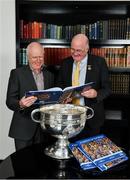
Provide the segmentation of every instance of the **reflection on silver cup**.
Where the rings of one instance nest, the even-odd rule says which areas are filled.
[[[46,105],[41,107],[41,108],[33,110],[31,114],[32,120],[36,122],[40,123],[40,124],[42,128],[43,129],[49,132],[50,132],[51,135],[57,137],[58,139],[55,144],[45,149],[45,154],[46,154],[54,158],[61,159],[67,159],[71,157],[68,147],[69,142],[68,139],[75,136],[81,132],[85,125],[86,120],[92,118],[94,114],[94,112],[92,108],[84,106],[77,106],[70,104],[54,104],[52,105]],[[40,112],[41,115],[40,119],[35,119],[34,116],[37,112]],[[90,112],[90,114],[87,113]]]

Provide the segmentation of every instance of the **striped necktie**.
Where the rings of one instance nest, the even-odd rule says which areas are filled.
[[[80,68],[80,62],[76,62],[76,67],[73,73],[72,87],[73,86],[79,86],[79,82]],[[78,98],[74,98],[72,101],[73,104],[80,105],[80,99]]]

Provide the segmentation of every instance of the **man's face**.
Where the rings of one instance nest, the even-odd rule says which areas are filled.
[[[29,53],[28,57],[29,61],[29,64],[34,71],[38,71],[42,68],[41,67],[44,63],[44,49],[39,47],[35,48],[32,48],[30,52]]]
[[[84,58],[86,55],[88,51],[88,47],[84,41],[83,42],[78,40],[73,40],[71,44],[71,55],[75,61],[81,61],[83,58],[84,60]]]

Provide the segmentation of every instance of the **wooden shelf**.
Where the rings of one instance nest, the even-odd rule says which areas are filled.
[[[110,67],[109,70],[111,72],[117,72],[126,73],[130,73],[130,66],[129,68],[125,67]]]
[[[130,45],[130,40],[126,40],[122,39],[118,40],[119,39],[113,39],[111,40],[90,40],[90,45],[100,45],[100,47],[104,45],[107,46],[115,46],[113,47],[118,46],[123,46]]]
[[[41,43],[43,44],[58,45],[56,44],[63,45],[68,45],[68,46],[70,45],[70,41],[68,41],[64,39],[59,39],[61,40],[55,39],[22,39],[20,40],[22,44],[27,44],[32,41],[36,41]],[[130,45],[130,40],[117,40],[113,39],[115,40],[90,40],[90,45],[98,45],[103,46],[101,45],[110,46],[116,46],[114,45],[119,46],[123,46]]]
[[[20,40],[21,44],[25,44],[25,45],[30,43],[31,42],[36,41],[34,42],[38,42],[45,45],[46,46],[50,46],[48,47],[53,46],[59,47],[57,46],[63,47],[67,47],[68,46],[69,47],[70,46],[70,42],[66,41],[68,40],[61,39],[63,40],[53,39],[31,39],[23,40],[24,39]]]

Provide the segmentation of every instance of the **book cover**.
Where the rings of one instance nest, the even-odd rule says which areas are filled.
[[[78,146],[84,155],[92,162],[102,171],[106,170],[118,164],[127,160],[128,158],[125,153],[124,153],[120,147],[119,147],[113,142],[103,134],[100,135],[92,137],[82,140],[75,142],[79,145]]]
[[[62,103],[68,98],[80,97],[81,96],[81,92],[84,90],[86,90],[92,88],[92,87],[94,83],[95,82],[89,82],[89,83],[82,85],[78,86],[74,86],[66,87],[66,88],[62,90],[61,88],[57,87],[52,88],[44,90],[29,91],[25,93],[26,98],[27,97],[31,96],[35,96],[37,97],[37,101],[36,99],[35,104],[49,104],[58,103]]]
[[[69,147],[73,155],[79,163],[81,168],[84,170],[96,168],[95,164],[90,161],[80,150],[77,144],[76,143],[72,143],[68,145],[70,146]]]

